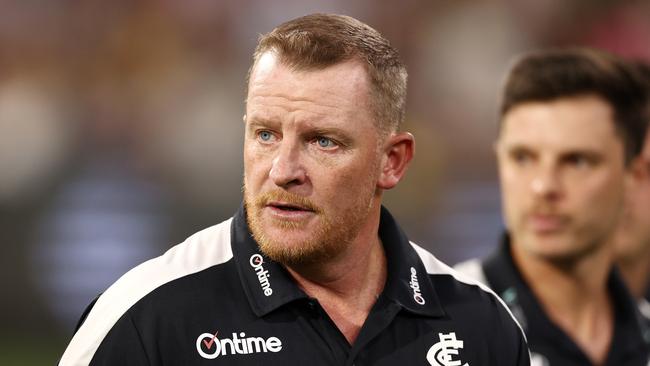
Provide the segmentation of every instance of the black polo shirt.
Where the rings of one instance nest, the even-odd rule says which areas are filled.
[[[589,359],[574,341],[547,316],[539,302],[517,268],[511,255],[509,237],[505,234],[503,240],[497,251],[483,261],[474,260],[455,265],[456,269],[488,285],[504,300],[523,327],[527,337],[533,366],[550,366],[593,365]],[[648,320],[642,317],[636,304],[623,283],[617,271],[613,269],[608,278],[608,286],[610,297],[613,301],[615,316],[615,327],[611,345],[605,366],[650,366],[648,336]]]
[[[369,314],[354,344],[350,345],[317,301],[300,290],[283,266],[267,259],[260,252],[248,229],[243,208],[232,219],[197,233],[161,256],[144,263],[125,274],[99,298],[76,333],[60,361],[60,365],[342,365],[379,365],[492,366],[529,365],[529,357],[522,331],[498,297],[477,282],[457,278],[455,272],[421,248],[409,242],[389,213],[382,208],[379,233],[387,258],[388,273],[386,285]]]

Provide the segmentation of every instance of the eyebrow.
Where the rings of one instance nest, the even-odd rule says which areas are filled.
[[[506,151],[521,150],[533,150],[534,148],[525,144],[516,143],[514,144],[504,144],[502,145],[503,147]]]
[[[339,128],[333,127],[324,127],[314,126],[310,129],[314,134],[323,135],[328,135],[345,136],[348,134],[343,130]]]
[[[257,116],[253,116],[248,118],[244,122],[247,126],[247,128],[262,127],[275,127],[280,124],[279,122],[272,119],[265,118]]]
[[[603,159],[603,153],[589,149],[573,149],[571,150],[563,151],[560,156],[565,158],[577,156],[583,156],[589,159],[594,161],[598,161]]]
[[[602,152],[598,150],[591,147],[567,147],[556,152],[558,156],[563,157],[573,155],[583,155],[589,158],[599,158],[603,156]],[[504,146],[504,151],[508,153],[519,152],[529,152],[538,154],[542,149],[524,144],[516,143],[508,146]]]

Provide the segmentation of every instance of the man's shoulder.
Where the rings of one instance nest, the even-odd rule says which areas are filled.
[[[411,243],[420,257],[425,266],[428,274],[434,283],[437,291],[441,297],[453,297],[455,301],[462,300],[478,302],[478,303],[487,301],[505,307],[498,296],[483,282],[469,273],[453,268],[436,258],[433,254],[413,243]],[[449,283],[443,286],[442,283]],[[477,263],[480,268],[480,262]],[[439,292],[444,289],[443,293]]]
[[[460,262],[453,266],[454,270],[455,270],[465,276],[481,283],[489,287],[490,285],[485,273],[483,266],[483,260],[475,258]]]
[[[492,317],[495,322],[499,323],[504,319],[512,320],[512,324],[515,324],[523,336],[523,331],[517,320],[513,315],[508,307],[498,295],[470,271],[466,272],[461,267],[461,271],[451,267],[439,260],[431,253],[413,243],[411,243],[420,257],[435,288],[441,302],[447,313],[470,318],[477,317]],[[479,260],[466,264],[467,268],[473,267],[474,272],[482,266]]]
[[[147,285],[143,290],[156,287],[178,278],[203,270],[212,266],[221,264],[232,258],[232,251],[230,243],[230,226],[233,219],[229,219],[221,223],[202,230],[192,235],[182,242],[169,249],[162,255],[144,262],[127,272],[110,287],[105,293],[108,294],[121,288],[134,286],[139,287],[145,285],[144,279]]]
[[[639,312],[643,317],[646,323],[650,325],[650,301],[647,300],[649,299],[643,298],[638,301],[638,306]]]
[[[181,243],[174,246],[158,257],[149,260],[135,267],[126,273],[107,289],[98,300],[95,308],[99,308],[102,302],[107,302],[111,304],[111,308],[115,308],[116,301],[124,304],[125,310],[143,297],[157,288],[175,280],[226,262],[231,259],[233,255],[230,243],[230,226],[233,219],[229,219],[221,223],[202,230],[192,235]]]
[[[496,296],[490,288],[482,281],[474,275],[458,268],[453,268],[435,257],[432,253],[414,243],[411,243],[425,266],[426,269],[429,276],[438,276],[448,278],[461,286],[470,288],[480,293],[485,293]],[[477,260],[476,264],[480,269],[480,262]]]
[[[174,281],[227,262],[233,257],[230,241],[230,230],[232,218],[221,223],[200,231],[194,234],[181,243],[171,248],[162,255],[144,262],[127,272],[113,284],[97,299],[73,338],[62,361],[69,357],[73,359],[79,359],[89,349],[96,349],[109,331],[134,305],[156,290]],[[73,355],[77,351],[83,353]]]

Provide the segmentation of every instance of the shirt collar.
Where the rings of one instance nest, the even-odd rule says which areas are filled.
[[[612,348],[629,349],[631,350],[642,346],[647,348],[649,344],[648,333],[648,322],[641,313],[637,303],[625,285],[617,268],[614,266],[608,280],[608,287],[610,295],[614,302],[616,324],[612,341]]]
[[[231,226],[231,244],[234,258],[242,285],[254,313],[258,316],[263,316],[288,303],[303,298],[307,298],[306,294],[297,286],[283,266],[269,259],[262,254],[248,227],[245,209],[243,204],[234,217]]]
[[[233,218],[231,229],[233,255],[241,282],[253,312],[258,316],[263,316],[290,302],[309,298],[297,285],[282,265],[267,258],[262,254],[248,227],[245,209],[242,205]],[[433,285],[421,260],[402,231],[388,211],[382,206],[379,229],[379,235],[383,244],[387,260],[387,281],[381,296],[386,297],[412,313],[428,316],[441,316],[445,314],[441,306]]]
[[[419,256],[402,230],[387,209],[382,206],[380,219],[379,234],[383,244],[387,261],[387,279],[383,294],[409,311],[416,314],[434,317],[444,316],[445,314],[435,290],[433,282]]]

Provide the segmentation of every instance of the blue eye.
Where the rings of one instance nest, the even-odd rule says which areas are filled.
[[[268,131],[260,131],[258,135],[261,140],[267,142],[271,140],[272,136],[272,134]]]
[[[324,137],[319,137],[317,140],[319,147],[326,148],[333,147],[334,145],[333,141],[331,139]]]

